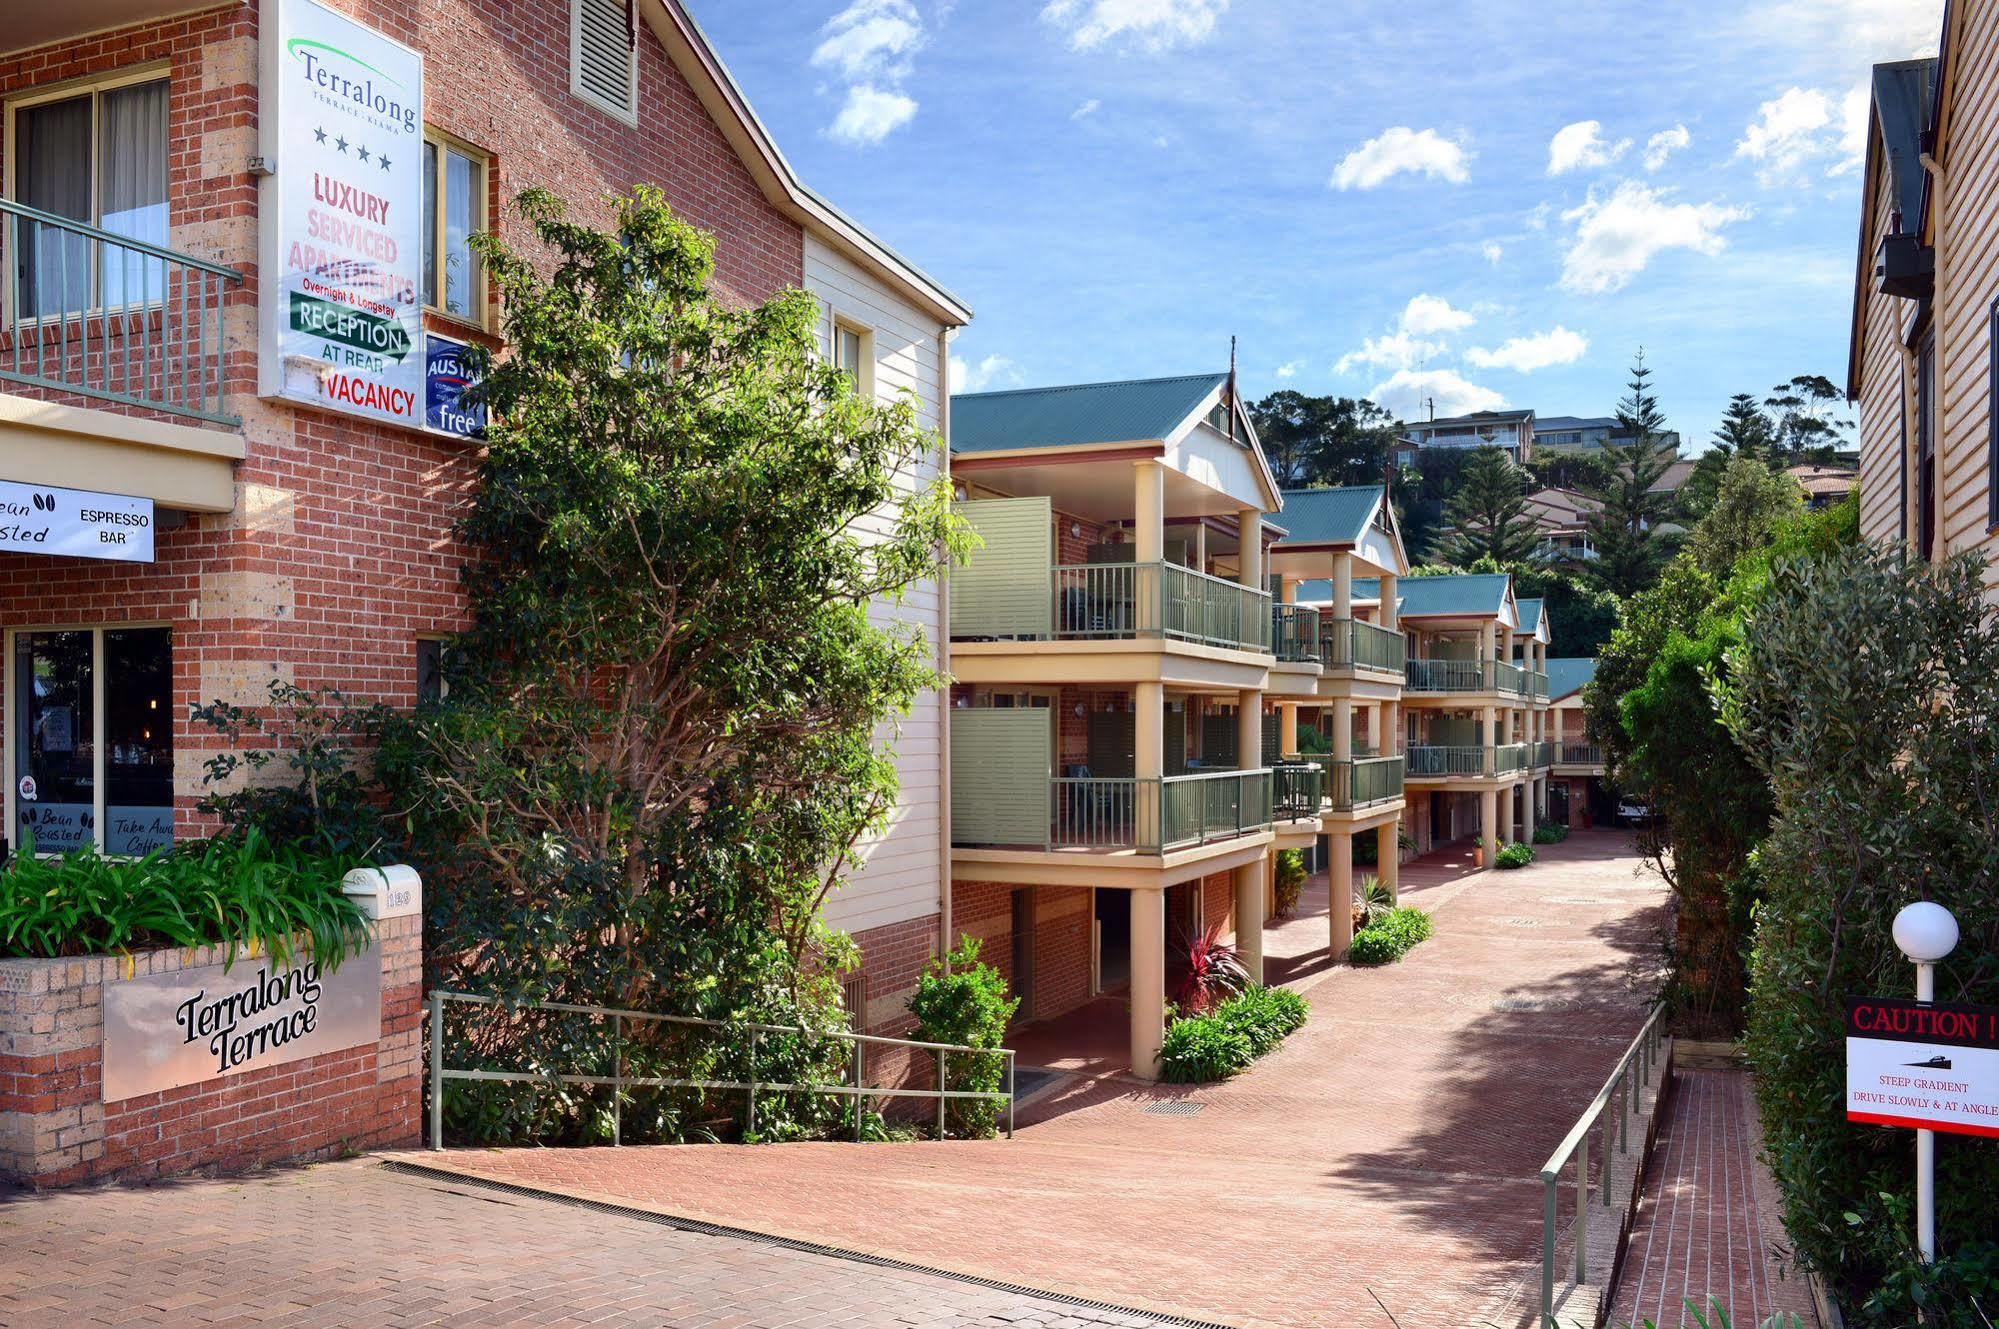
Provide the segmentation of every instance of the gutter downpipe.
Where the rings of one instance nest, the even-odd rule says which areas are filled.
[[[951,688],[948,676],[950,661],[949,607],[950,569],[947,565],[938,578],[938,670],[944,677],[938,685],[939,730],[939,849],[940,853],[939,912],[939,958],[948,973],[948,957],[952,948],[953,917],[951,851]],[[940,402],[940,473],[946,486],[951,485],[951,414],[949,380],[950,365],[949,346],[954,330],[945,325],[938,333],[938,362]]]

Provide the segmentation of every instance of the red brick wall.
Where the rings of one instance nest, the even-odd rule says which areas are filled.
[[[1090,999],[1093,919],[1090,889],[1048,887],[1018,888],[1002,883],[958,882],[953,887],[953,931],[983,939],[983,958],[1014,983],[1012,895],[1017,888],[1033,891],[1035,927],[1034,960],[1034,1004],[1031,1014],[1023,1011],[1023,1018],[1048,1019],[1074,1009]]]
[[[479,454],[475,445],[255,398],[256,182],[246,169],[255,145],[257,7],[232,6],[0,58],[0,98],[83,76],[164,60],[170,76],[170,244],[238,267],[246,281],[228,298],[227,410],[241,416],[248,457],[239,467],[236,511],[192,517],[184,529],[160,532],[155,564],[134,566],[0,554],[0,626],[166,623],[174,629],[173,699],[179,823],[193,830],[201,749],[215,743],[189,726],[187,705],[219,696],[254,704],[272,675],[405,705],[415,699],[415,635],[465,626],[452,525],[466,504]],[[490,191],[501,234],[519,242],[525,231],[497,201],[532,183],[554,189],[591,222],[608,220],[602,194],[656,182],[681,214],[717,235],[717,285],[744,302],[802,282],[802,232],[770,206],[643,24],[640,28],[641,133],[568,95],[568,5],[556,0],[337,0],[333,4],[426,53],[427,120],[493,155]]]
[[[866,980],[867,1008],[858,1026],[866,1032],[901,1037],[914,1025],[908,1010],[908,1002],[922,973],[936,954],[940,917],[935,914],[853,934],[863,956],[861,971]]]
[[[421,924],[413,916],[381,923],[382,1005],[380,1042],[105,1104],[102,1100],[103,985],[123,978],[220,963],[223,948],[142,954],[130,976],[121,957],[0,962],[0,1175],[42,1188],[101,1178],[142,1179],[213,1167],[229,1170],[280,1160],[329,1156],[347,1149],[414,1144],[421,1133]]]

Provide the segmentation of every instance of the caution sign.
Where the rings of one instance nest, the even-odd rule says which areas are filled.
[[[1847,1114],[1849,1121],[1999,1137],[1999,1006],[1929,1003],[1890,998],[1862,997],[1849,1000],[1847,1012]]]

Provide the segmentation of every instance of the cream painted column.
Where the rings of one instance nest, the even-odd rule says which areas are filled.
[[[1482,710],[1482,730],[1480,738],[1485,750],[1481,760],[1481,771],[1488,776],[1496,773],[1493,764],[1497,755],[1492,751],[1500,743],[1498,726],[1500,713],[1495,706],[1487,705]]]
[[[1280,726],[1279,739],[1281,755],[1287,758],[1298,754],[1298,705],[1279,703]]]
[[[1482,867],[1491,868],[1495,865],[1498,845],[1498,819],[1497,790],[1488,788],[1481,791],[1481,836],[1480,863]]]
[[[1136,463],[1134,471],[1134,561],[1139,565],[1134,574],[1135,626],[1141,635],[1157,635],[1163,630],[1164,594],[1163,575],[1157,566],[1164,559],[1164,467],[1159,461],[1147,459]]]
[[[1279,582],[1279,603],[1295,604],[1301,579],[1291,576],[1282,576]]]
[[[1259,690],[1242,690],[1237,693],[1237,711],[1238,725],[1237,740],[1238,754],[1237,767],[1242,770],[1254,770],[1264,767],[1262,712],[1263,708],[1263,692]]]
[[[1240,510],[1238,518],[1239,539],[1238,562],[1239,566],[1238,581],[1243,586],[1262,589],[1264,585],[1261,529],[1263,514],[1259,509],[1248,508]]]
[[[1404,750],[1405,745],[1402,706],[1398,700],[1385,703],[1384,709],[1386,714],[1385,733],[1391,745],[1382,753],[1389,756],[1398,755]]]
[[[1353,871],[1352,867],[1353,839],[1351,832],[1336,830],[1328,834],[1329,852],[1329,944],[1331,957],[1336,960],[1344,957],[1351,946],[1352,938]]]
[[[1500,806],[1500,825],[1502,844],[1514,843],[1515,831],[1517,785],[1506,785],[1499,790]]]
[[[1334,555],[1331,581],[1333,594],[1333,616],[1337,619],[1350,619],[1352,615],[1352,560],[1349,554],[1342,552]]]
[[[1334,698],[1331,708],[1333,733],[1329,736],[1333,745],[1333,755],[1337,761],[1350,761],[1352,757],[1352,701],[1348,697]]]
[[[1161,821],[1164,803],[1162,784],[1164,748],[1163,735],[1165,709],[1163,684],[1155,682],[1140,682],[1134,686],[1134,834],[1140,850],[1159,851],[1164,829]]]
[[[1488,620],[1481,625],[1479,653],[1479,668],[1481,681],[1489,680],[1491,684],[1496,685],[1496,670],[1487,669],[1487,665],[1496,655],[1496,621]]]
[[[1378,613],[1378,623],[1385,628],[1396,630],[1399,626],[1398,592],[1399,578],[1391,574],[1384,574],[1379,578],[1380,592],[1380,609]]]
[[[1521,820],[1522,842],[1532,845],[1536,820],[1535,800],[1539,781],[1531,776],[1529,781],[1522,786],[1523,807]]]
[[[1156,1080],[1159,1074],[1158,1053],[1163,1042],[1165,994],[1165,910],[1163,889],[1155,888],[1129,890],[1130,930],[1130,1054],[1133,1073],[1141,1079]]]
[[[1237,954],[1255,984],[1264,983],[1263,932],[1268,856],[1235,868],[1233,876]]]
[[[1399,893],[1399,838],[1400,822],[1398,818],[1383,824],[1376,829],[1377,875],[1393,900]]]

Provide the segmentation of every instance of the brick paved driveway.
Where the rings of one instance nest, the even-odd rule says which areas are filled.
[[[1637,1030],[1660,944],[1664,890],[1617,832],[1579,833],[1523,871],[1468,875],[1454,862],[1408,865],[1403,897],[1434,912],[1437,935],[1399,965],[1368,971],[1309,963],[1308,947],[1325,945],[1324,913],[1289,923],[1272,945],[1313,1007],[1312,1021],[1279,1051],[1233,1083],[1197,1089],[1143,1086],[1118,1077],[1074,1079],[1024,1110],[1017,1140],[865,1146],[825,1144],[455,1152],[411,1157],[481,1175],[1118,1303],[1237,1324],[1389,1326],[1377,1296],[1404,1329],[1516,1324],[1529,1305],[1525,1274],[1538,1262],[1540,1187],[1532,1177]],[[1199,1104],[1192,1117],[1148,1112],[1168,1101]]]
[[[849,1329],[1121,1326],[1142,1329],[1152,1321],[1077,1310],[1052,1301],[736,1239],[676,1230],[646,1219],[610,1216],[547,1200],[389,1172],[374,1160],[357,1160],[227,1181],[189,1181],[131,1190],[105,1189],[0,1199],[0,1325],[15,1329],[79,1329],[83,1326],[308,1326],[312,1329],[402,1329],[415,1326],[550,1326]]]

